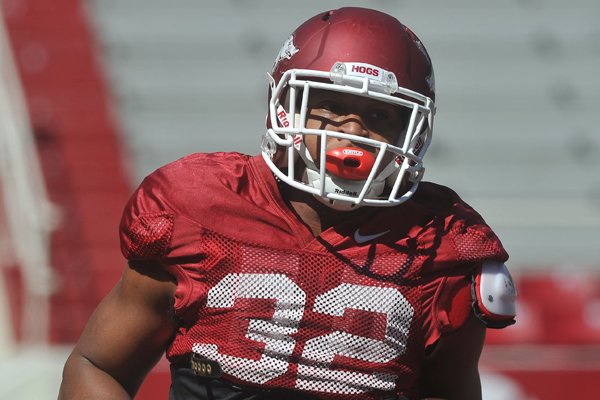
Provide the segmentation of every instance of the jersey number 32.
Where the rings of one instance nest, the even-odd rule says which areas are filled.
[[[346,394],[361,393],[374,390],[393,390],[397,376],[387,373],[370,373],[330,368],[336,355],[373,363],[385,363],[391,361],[404,353],[414,312],[413,308],[398,289],[391,287],[369,286],[343,283],[315,297],[313,309],[305,311],[306,295],[302,289],[288,277],[282,274],[256,274],[244,273],[227,275],[209,290],[206,306],[210,308],[232,308],[237,299],[271,299],[275,301],[274,312],[270,319],[250,319],[245,337],[265,344],[260,359],[248,359],[221,353],[217,345],[209,343],[194,343],[193,351],[221,363],[224,372],[239,379],[256,384],[263,384],[286,373],[289,367],[289,359],[297,343],[293,336],[297,332],[305,312],[309,312],[352,319],[353,313],[344,314],[349,309],[385,315],[385,336],[380,340],[356,335],[348,332],[337,330],[306,340],[298,364],[295,387],[302,390]]]

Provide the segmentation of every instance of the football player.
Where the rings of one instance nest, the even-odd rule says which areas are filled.
[[[283,43],[270,75],[267,127],[259,156],[232,153],[192,154],[155,171],[143,181],[126,206],[120,228],[122,252],[128,261],[123,277],[94,313],[66,364],[60,399],[133,398],[144,378],[164,352],[170,362],[172,379],[170,399],[409,399],[436,398],[470,400],[481,399],[478,363],[487,327],[502,328],[515,322],[515,289],[505,264],[508,256],[497,237],[478,214],[447,187],[421,181],[424,173],[423,159],[431,140],[435,108],[434,74],[430,58],[419,38],[398,20],[378,11],[360,8],[344,8],[323,12],[305,22]]]

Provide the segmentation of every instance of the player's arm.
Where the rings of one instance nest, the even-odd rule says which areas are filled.
[[[450,400],[481,400],[481,387],[478,368],[478,363],[485,339],[485,327],[482,322],[472,315],[463,326],[456,331],[441,336],[434,348],[427,357],[424,369],[424,378],[422,386],[424,390],[423,397],[434,398],[440,398]]]
[[[484,344],[486,328],[503,328],[515,323],[516,308],[515,303],[517,293],[511,276],[505,264],[497,261],[485,261],[472,273],[469,304],[465,304],[465,286],[454,286],[455,292],[452,286],[446,288],[450,290],[440,292],[438,298],[448,298],[445,303],[452,304],[454,309],[471,308],[464,323],[459,324],[457,329],[451,329],[441,335],[427,357],[424,372],[423,390],[426,397],[453,400],[481,400],[481,386],[478,369],[479,358]],[[447,310],[449,315],[455,311]],[[459,310],[455,315],[463,314]],[[457,320],[453,316],[449,320]]]
[[[90,319],[79,341],[65,364],[59,396],[59,400],[76,399],[129,399],[134,396],[146,375],[160,358],[175,332],[175,326],[170,311],[175,285],[171,276],[155,265],[146,265],[144,269],[131,267],[126,269],[120,281],[98,307]]]

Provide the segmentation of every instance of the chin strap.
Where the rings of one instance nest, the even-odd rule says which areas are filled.
[[[353,197],[357,197],[364,186],[364,181],[351,181],[335,177],[328,174],[325,177],[325,192]],[[324,204],[338,211],[349,211],[357,209],[361,205],[354,202],[327,198],[319,195],[315,195],[316,199]],[[317,171],[306,168],[303,177],[303,181],[308,185],[314,188],[321,188],[320,175]],[[383,192],[385,185],[385,181],[373,181],[365,198],[376,197]]]

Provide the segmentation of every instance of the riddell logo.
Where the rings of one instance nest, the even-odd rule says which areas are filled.
[[[277,113],[277,115],[278,119],[282,126],[285,128],[289,127],[290,124],[288,119],[287,114],[284,110],[282,110]]]
[[[379,70],[375,68],[368,67],[360,65],[353,65],[352,68],[352,72],[357,72],[363,74],[372,75],[370,76],[378,77],[379,75]]]
[[[339,194],[351,196],[358,196],[358,194],[359,193],[346,190],[341,190],[336,188],[335,191],[336,194]]]

